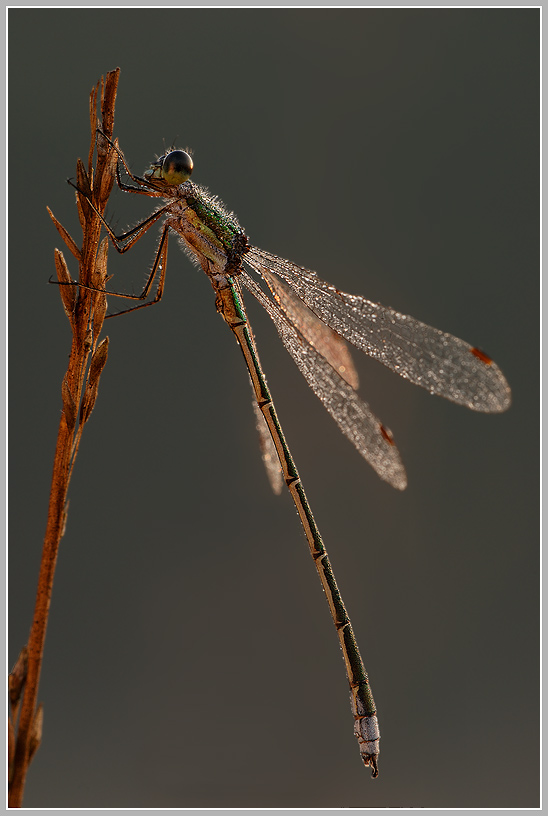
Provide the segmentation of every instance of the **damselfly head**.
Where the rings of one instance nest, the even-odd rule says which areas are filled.
[[[177,186],[183,183],[189,179],[193,169],[193,163],[189,154],[184,151],[178,150],[174,150],[159,158],[143,176],[147,179],[160,180],[170,186]]]

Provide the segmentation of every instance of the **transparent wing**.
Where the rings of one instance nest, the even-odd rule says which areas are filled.
[[[262,269],[261,273],[277,302],[292,324],[314,348],[318,351],[353,389],[357,390],[359,383],[359,379],[347,345],[340,335],[330,328],[305,306],[286,284],[281,281],[278,277],[269,273],[266,269]]]
[[[510,406],[511,394],[507,381],[498,367],[487,355],[462,340],[365,298],[344,293],[322,280],[313,272],[252,246],[243,259],[268,281],[274,274],[282,279],[318,318],[352,344],[405,378],[433,393],[480,412],[502,412]]]
[[[284,344],[310,386],[339,426],[341,430],[382,479],[398,489],[404,489],[407,484],[405,471],[391,433],[370,410],[369,406],[358,397],[353,389],[321,354],[300,334],[277,304],[270,300],[259,286],[246,272],[242,271],[239,279],[264,307],[273,321]]]

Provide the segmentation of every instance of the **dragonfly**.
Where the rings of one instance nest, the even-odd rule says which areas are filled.
[[[250,378],[263,458],[274,493],[281,493],[284,481],[296,506],[331,613],[343,655],[349,688],[355,735],[363,763],[377,778],[380,734],[376,707],[358,644],[325,547],[284,435],[264,374],[243,299],[244,289],[260,302],[273,322],[282,342],[304,377],[345,435],[383,481],[402,491],[407,485],[406,473],[392,434],[357,394],[358,377],[346,342],[388,367],[405,379],[451,401],[483,413],[499,413],[509,408],[512,391],[499,368],[485,352],[458,338],[363,297],[344,293],[309,270],[253,246],[233,213],[229,212],[218,198],[191,180],[193,160],[189,152],[171,148],[154,161],[142,177],[132,173],[118,145],[98,130],[98,148],[116,150],[116,176],[119,189],[163,201],[151,215],[119,236],[101,219],[116,250],[124,254],[162,218],[161,236],[152,267],[141,294],[110,292],[116,296],[141,302],[111,317],[153,305],[162,299],[167,266],[168,237],[173,232],[191,260],[205,272],[214,290],[216,307],[239,343]]]

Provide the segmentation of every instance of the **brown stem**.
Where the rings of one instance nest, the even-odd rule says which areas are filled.
[[[20,702],[20,712],[12,764],[9,770],[9,807],[21,807],[26,777],[30,760],[39,743],[41,726],[41,709],[36,707],[41,666],[58,549],[65,525],[67,493],[72,469],[83,427],[90,415],[96,399],[99,379],[107,357],[108,338],[97,344],[106,311],[106,297],[100,293],[63,285],[59,289],[66,315],[70,321],[73,335],[68,368],[62,383],[63,408],[58,433],[54,462],[46,531],[44,540],[33,621],[27,646],[28,662],[25,677],[20,678],[22,660],[12,673],[10,686],[17,689],[11,702],[11,731],[15,728]],[[103,214],[115,177],[116,154],[109,145],[98,150],[95,171],[92,165],[96,134],[98,93],[101,88],[102,129],[110,138],[113,128],[115,99],[119,73],[118,69],[107,74],[106,83],[102,78],[90,95],[91,145],[87,170],[79,159],[77,168],[78,188],[89,194],[97,211]],[[77,193],[76,197],[83,233],[82,247],[79,251],[73,239],[49,212],[69,249],[79,260],[79,282],[104,290],[106,281],[107,238],[99,245],[101,222],[98,214],[89,205],[82,194]],[[55,260],[59,282],[66,282],[71,280],[63,255],[56,249]]]

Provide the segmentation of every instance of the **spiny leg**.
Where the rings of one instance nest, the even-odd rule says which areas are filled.
[[[59,285],[77,286],[85,290],[101,292],[107,295],[111,296],[124,298],[132,300],[145,300],[148,296],[154,280],[159,270],[158,286],[156,294],[153,300],[121,311],[111,315],[107,315],[105,319],[121,315],[142,308],[155,304],[161,300],[163,293],[166,269],[167,265],[167,255],[169,227],[166,225],[163,230],[160,242],[152,269],[142,292],[138,295],[126,293],[116,292],[100,289],[82,284],[77,281],[72,281],[62,282],[50,280],[49,282]]]
[[[96,208],[87,195],[81,190],[69,179],[69,184],[75,188],[80,193],[85,196],[87,202],[100,219],[111,240],[114,247],[121,255],[132,247],[162,215],[169,211],[173,203],[170,202],[142,221],[134,227],[118,236],[114,232],[104,217]]]
[[[87,203],[97,215],[108,234],[114,247],[120,254],[124,253],[140,240],[156,221],[169,211],[172,205],[170,201],[154,213],[129,230],[117,236],[101,213],[97,209],[87,194],[69,179],[69,184],[85,197]],[[144,288],[140,295],[103,290],[108,295],[136,300],[143,300],[147,298],[159,268],[161,269],[157,294],[152,301],[106,316],[111,317],[126,313],[159,302],[162,296],[164,283],[167,254],[168,226],[164,228],[153,266]],[[139,181],[144,181],[132,175],[121,152],[114,143],[98,130],[101,135],[116,151],[126,170],[131,177]],[[160,194],[154,191],[147,192],[118,183],[122,190],[147,194],[155,198]],[[98,291],[91,287],[79,284],[82,288],[92,291]],[[79,285],[75,283],[66,282],[60,285]],[[120,183],[119,172],[117,167],[117,176]]]
[[[111,318],[153,305],[161,300],[163,294],[166,270],[167,268],[167,258],[169,227],[166,225],[163,230],[162,235],[156,256],[152,269],[146,284],[140,296],[120,295],[116,293],[110,293],[119,296],[126,297],[132,299],[146,299],[155,278],[158,272],[158,285],[155,297],[151,300],[113,314],[107,315],[105,319]]]
[[[97,128],[97,134],[112,147],[113,150],[117,153],[118,161],[122,163],[127,174],[130,178],[142,187],[147,187],[144,190],[139,187],[134,187],[130,185],[126,185],[121,179],[118,162],[116,168],[116,175],[118,187],[125,192],[131,192],[152,197],[162,197],[162,192],[153,189],[147,180],[133,174],[128,166],[123,153],[117,145],[103,133],[101,129]]]

